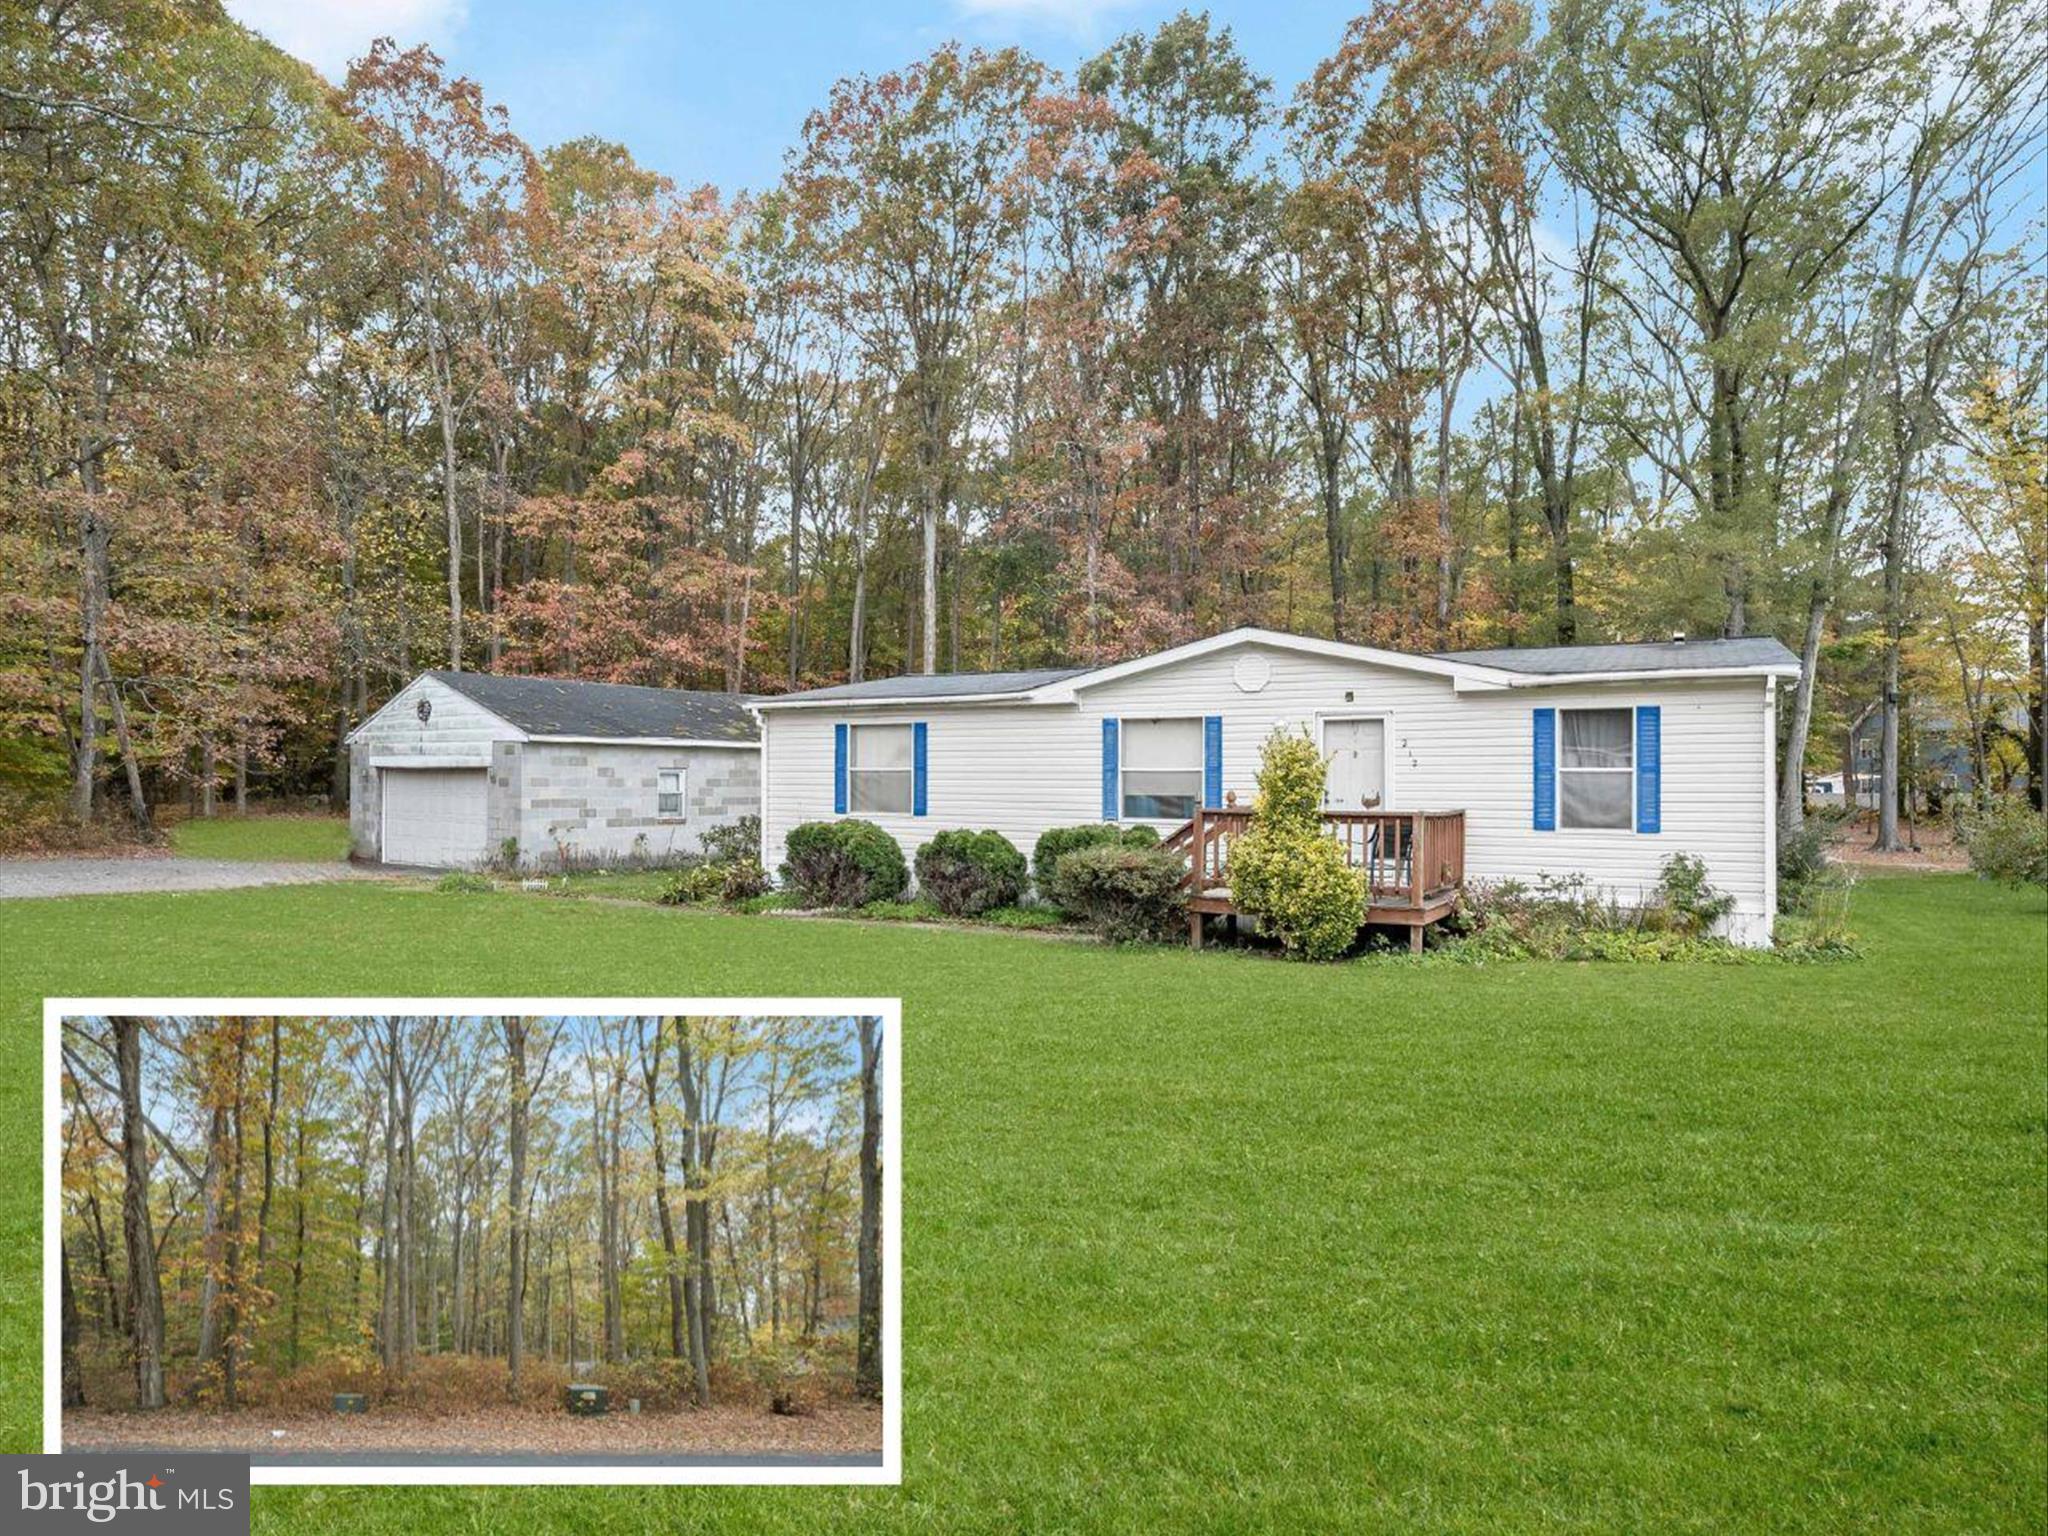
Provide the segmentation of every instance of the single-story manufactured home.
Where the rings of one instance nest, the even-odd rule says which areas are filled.
[[[1421,926],[1448,912],[1462,882],[1575,876],[1630,905],[1653,893],[1670,854],[1698,855],[1712,884],[1736,901],[1724,931],[1743,944],[1768,944],[1776,907],[1775,722],[1777,684],[1798,677],[1798,660],[1774,638],[1736,638],[1415,654],[1247,627],[1100,668],[890,678],[760,699],[764,862],[775,868],[793,826],[834,817],[865,817],[891,832],[908,855],[939,829],[994,828],[1027,853],[1045,829],[1099,820],[1152,826],[1189,856],[1195,910],[1227,913],[1227,840],[1248,823],[1262,743],[1276,727],[1309,731],[1328,758],[1325,825],[1369,876],[1371,920]]]
[[[418,676],[350,734],[352,854],[359,859],[411,866],[461,868],[496,860],[528,869],[632,859],[655,861],[698,852],[706,831],[760,811],[759,730],[746,696],[559,679],[436,670]]]

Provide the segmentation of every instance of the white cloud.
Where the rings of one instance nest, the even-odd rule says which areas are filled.
[[[389,35],[404,47],[419,43],[446,45],[460,29],[466,17],[467,0],[225,0],[229,14],[285,50],[315,66],[331,78],[339,80],[351,60],[362,55],[376,38]]]
[[[1081,38],[1092,38],[1102,30],[1101,25],[1115,13],[1129,8],[1135,0],[955,0],[956,12],[967,17],[1062,32]]]

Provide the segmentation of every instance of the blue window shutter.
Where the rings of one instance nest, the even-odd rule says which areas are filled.
[[[1653,834],[1661,832],[1661,711],[1659,706],[1639,706],[1636,711],[1636,738],[1637,814],[1636,831]]]
[[[927,753],[928,731],[927,723],[920,721],[913,724],[913,815],[921,817],[927,815]]]
[[[1209,716],[1204,719],[1204,760],[1203,803],[1206,809],[1220,809],[1222,805],[1222,717]]]
[[[837,723],[834,728],[834,814],[846,815],[848,807],[848,738],[849,726],[845,723]]]
[[[1556,829],[1556,712],[1554,708],[1544,707],[1533,710],[1533,828],[1539,831],[1551,831]]]
[[[1119,722],[1113,718],[1105,718],[1102,722],[1102,820],[1110,822],[1119,820]]]

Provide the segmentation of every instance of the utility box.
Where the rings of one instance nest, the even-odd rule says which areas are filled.
[[[332,1410],[338,1414],[363,1414],[367,1412],[367,1396],[361,1393],[335,1393],[332,1400]]]
[[[566,1407],[571,1414],[583,1416],[601,1416],[607,1413],[609,1404],[608,1388],[602,1385],[570,1383],[566,1390]]]

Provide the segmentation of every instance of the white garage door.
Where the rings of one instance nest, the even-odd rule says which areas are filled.
[[[385,769],[382,773],[382,858],[388,863],[434,867],[475,865],[485,858],[487,834],[487,772],[481,769]]]

